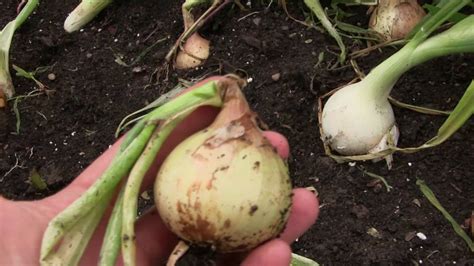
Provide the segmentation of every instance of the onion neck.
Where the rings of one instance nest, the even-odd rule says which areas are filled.
[[[408,43],[399,51],[391,56],[376,67],[361,81],[366,89],[364,89],[367,96],[379,102],[386,100],[390,93],[394,85],[404,73],[414,66],[410,58],[412,55],[415,45]]]
[[[221,89],[223,105],[221,110],[214,122],[213,126],[219,127],[227,125],[235,121],[240,119],[251,112],[250,108],[240,88],[240,83],[239,85],[238,80],[234,80],[233,78],[226,78],[217,82],[219,82],[217,86]]]
[[[216,129],[223,128],[231,129],[235,126],[242,126],[245,131],[244,138],[258,145],[264,143],[265,141],[256,121],[256,114],[252,111],[241,90],[244,83],[241,79],[231,77],[220,81],[219,87],[224,88],[223,105],[221,110],[211,126]]]

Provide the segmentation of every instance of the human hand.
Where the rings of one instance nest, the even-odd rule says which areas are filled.
[[[0,243],[0,265],[38,265],[39,255],[42,237],[49,221],[86,191],[105,170],[118,150],[121,141],[118,141],[87,168],[67,187],[54,195],[41,200],[33,201],[10,201],[0,197],[0,235],[2,239]],[[241,265],[280,265],[288,266],[291,259],[291,250],[289,245],[306,231],[315,221],[319,213],[318,202],[315,196],[310,192],[304,189],[295,189],[290,217],[285,230],[279,238],[269,241],[246,254]],[[154,265],[165,262],[178,239],[164,226],[155,210],[141,218],[136,224],[137,242],[137,265]],[[156,162],[148,173],[144,181],[143,188],[150,188],[160,164],[173,147],[193,133],[205,127],[211,123],[218,111],[209,107],[201,107],[178,126],[164,145],[157,158]],[[81,265],[93,265],[97,264],[101,243],[107,224],[106,219],[103,219],[91,240],[81,261]],[[265,135],[274,146],[282,157],[288,157],[289,149],[286,139],[278,133],[265,131]]]

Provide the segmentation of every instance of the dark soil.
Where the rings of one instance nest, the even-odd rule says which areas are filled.
[[[332,70],[328,68],[337,61],[337,46],[329,36],[292,21],[275,5],[268,11],[259,5],[248,11],[240,11],[235,7],[228,7],[203,33],[212,40],[212,55],[204,66],[192,71],[171,73],[167,81],[149,82],[154,70],[162,64],[164,56],[181,31],[180,1],[118,1],[80,32],[66,35],[61,26],[68,10],[72,10],[77,1],[42,1],[36,12],[15,35],[10,62],[30,71],[42,66],[51,66],[50,70],[36,76],[55,93],[24,98],[17,103],[21,121],[19,134],[15,133],[15,118],[12,101],[7,114],[9,124],[0,126],[0,179],[0,194],[11,199],[38,199],[54,193],[66,185],[115,140],[114,132],[122,117],[142,107],[173,87],[179,78],[191,79],[205,74],[240,71],[252,79],[244,91],[250,103],[269,127],[286,135],[291,145],[290,171],[296,186],[315,186],[320,194],[321,214],[317,223],[293,245],[294,251],[324,264],[452,264],[461,265],[474,264],[474,256],[444,218],[423,196],[415,183],[417,179],[425,180],[443,205],[460,224],[469,217],[474,208],[474,163],[474,123],[472,119],[448,141],[439,147],[412,154],[396,154],[393,170],[388,171],[383,163],[357,163],[368,171],[384,176],[393,189],[388,193],[382,185],[371,186],[373,179],[356,167],[335,163],[325,155],[319,136],[316,107],[317,97],[353,79],[356,75],[350,66]],[[453,108],[474,75],[473,55],[447,57],[432,61],[410,71],[397,84],[392,95],[403,102],[446,110]],[[418,146],[434,136],[445,117],[428,116],[395,107],[397,120],[401,130],[400,146]],[[366,72],[393,52],[395,48],[385,48],[357,60],[360,67]],[[116,55],[121,54],[128,64],[145,49],[163,37],[168,39],[156,45],[136,66],[125,67],[114,62]],[[0,0],[2,11],[0,25],[5,25],[15,14],[17,0]],[[48,182],[48,191],[37,191],[27,179],[34,168]],[[26,95],[36,88],[33,81],[14,76],[17,95]],[[353,51],[366,47],[365,43],[346,39],[347,46]],[[302,18],[301,8],[290,8],[292,15]],[[422,231],[427,237],[426,241],[410,235]],[[367,233],[372,227],[379,232],[378,238]],[[367,25],[366,17],[358,16],[361,26]],[[317,65],[319,55],[323,52],[325,60]],[[53,80],[46,78],[51,72],[57,77]],[[278,72],[281,77],[276,81],[271,77]]]

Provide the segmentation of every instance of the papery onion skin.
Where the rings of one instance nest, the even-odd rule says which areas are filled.
[[[379,33],[387,40],[396,40],[405,38],[407,35],[426,14],[423,8],[418,4],[416,0],[380,0],[378,5],[373,12],[370,18],[369,24],[369,28]]]
[[[332,149],[343,155],[361,155],[368,154],[370,150],[376,147],[382,139],[390,130],[395,124],[395,119],[392,107],[387,99],[377,100],[376,98],[366,95],[366,91],[363,87],[366,83],[361,82],[349,85],[341,89],[331,96],[325,105],[323,110],[321,123],[324,141],[329,144]]]
[[[167,158],[159,171],[155,185],[155,201],[161,217],[166,226],[181,238],[195,245],[211,247],[221,253],[245,251],[279,235],[285,227],[291,205],[292,187],[286,165],[268,141],[262,135],[251,114],[247,113],[240,117],[236,116],[239,110],[223,106],[226,111],[221,112],[213,124],[208,128],[193,135],[177,146]]]

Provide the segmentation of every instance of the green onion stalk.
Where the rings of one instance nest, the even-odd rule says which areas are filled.
[[[76,31],[80,29],[88,23],[102,11],[106,7],[114,1],[111,0],[82,0],[82,2],[69,14],[64,23],[64,29],[70,33]]]
[[[11,98],[14,94],[14,85],[13,85],[9,69],[9,52],[11,45],[14,33],[24,22],[35,9],[40,1],[38,0],[29,0],[21,11],[14,20],[9,22],[0,32],[0,108],[5,107],[7,99]]]
[[[321,138],[331,149],[351,160],[365,160],[369,159],[378,160],[385,158],[390,168],[392,160],[390,148],[397,145],[399,132],[395,120],[393,110],[388,100],[388,96],[396,83],[403,74],[415,66],[437,57],[460,53],[474,53],[474,16],[470,15],[447,30],[430,38],[429,35],[460,9],[471,2],[470,0],[461,1],[451,1],[445,5],[436,13],[425,20],[415,35],[404,47],[370,71],[368,75],[359,82],[344,87],[333,94],[326,103],[323,109],[321,117]]]

